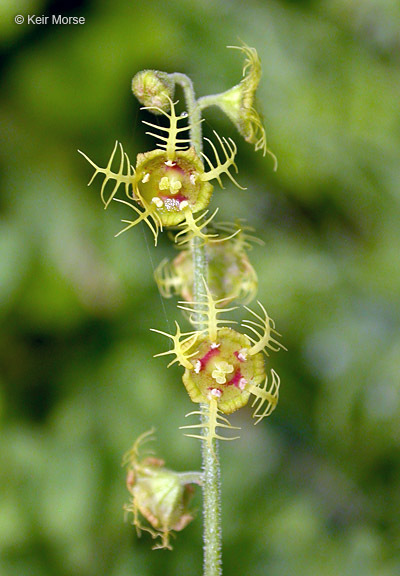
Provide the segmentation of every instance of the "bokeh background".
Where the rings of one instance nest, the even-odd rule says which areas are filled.
[[[214,129],[237,140],[240,182],[249,188],[243,192],[231,186],[215,193],[213,203],[223,220],[245,217],[266,243],[253,249],[250,257],[259,275],[259,297],[273,317],[289,351],[273,355],[270,361],[281,377],[281,400],[274,415],[254,428],[249,408],[234,415],[231,422],[242,427],[240,440],[221,446],[225,574],[260,576],[394,576],[400,573],[400,370],[400,190],[400,5],[397,0],[252,0],[88,1],[0,0],[1,89],[0,306],[0,574],[6,576],[105,576],[201,575],[201,496],[196,495],[197,519],[176,539],[174,552],[151,552],[151,538],[136,539],[133,527],[123,521],[122,507],[127,498],[120,458],[137,436],[156,425],[159,452],[175,470],[197,469],[200,465],[199,444],[177,430],[192,407],[180,380],[181,370],[151,356],[167,348],[166,339],[148,330],[152,327],[167,331],[178,314],[175,300],[162,303],[153,279],[153,267],[175,250],[164,237],[155,250],[149,231],[139,226],[114,240],[125,212],[116,205],[104,213],[99,197],[99,184],[86,188],[92,170],[77,152],[78,147],[103,166],[118,138],[133,161],[137,153],[155,148],[140,122],[144,117],[129,89],[132,75],[144,68],[186,72],[193,79],[198,95],[224,90],[241,80],[242,54],[225,48],[242,40],[257,48],[264,67],[259,94],[270,146],[279,158],[279,170],[242,140],[228,120],[211,110],[206,115],[206,133]],[[69,26],[14,24],[16,14],[85,16],[85,25]]]

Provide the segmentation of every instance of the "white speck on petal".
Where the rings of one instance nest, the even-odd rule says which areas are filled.
[[[159,208],[163,207],[164,204],[163,203],[162,199],[158,197],[153,197],[152,199],[152,203],[156,205]]]
[[[248,356],[248,350],[244,348],[245,349],[241,349],[238,354],[238,359],[242,361],[246,361]]]
[[[245,378],[241,378],[239,381],[238,386],[240,390],[244,390],[245,387],[247,383],[247,380]]]

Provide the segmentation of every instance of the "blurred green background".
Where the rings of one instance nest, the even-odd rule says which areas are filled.
[[[199,444],[177,430],[192,407],[180,380],[181,370],[151,356],[167,348],[166,339],[148,330],[152,327],[167,331],[178,314],[175,300],[162,303],[152,276],[154,266],[175,251],[164,238],[155,250],[149,231],[141,225],[115,240],[125,209],[116,206],[104,213],[99,196],[99,184],[86,188],[92,169],[77,153],[78,147],[104,167],[116,139],[122,142],[133,163],[136,153],[154,148],[154,140],[144,135],[143,114],[129,89],[132,76],[143,68],[185,72],[193,78],[198,96],[224,90],[241,80],[242,54],[225,48],[242,40],[257,48],[264,67],[259,94],[270,146],[279,158],[279,169],[241,139],[230,122],[211,110],[206,116],[206,132],[213,128],[238,142],[239,181],[249,190],[215,190],[212,207],[221,206],[220,219],[246,218],[266,244],[255,247],[250,257],[259,275],[259,297],[273,317],[289,351],[273,355],[270,361],[281,377],[281,400],[274,415],[254,428],[249,408],[233,415],[232,423],[242,427],[241,439],[221,446],[223,493],[224,573],[250,576],[394,576],[400,573],[400,302],[400,189],[400,5],[398,0],[247,0],[179,0],[50,2],[43,0],[0,0],[1,87],[0,332],[0,574],[6,576],[107,576],[200,575],[202,560],[200,495],[196,495],[197,519],[176,539],[174,552],[151,551],[151,538],[136,539],[133,527],[123,521],[122,505],[128,500],[120,458],[137,436],[155,424],[160,454],[178,471],[200,467]],[[69,26],[14,24],[16,14],[85,16],[85,25]]]

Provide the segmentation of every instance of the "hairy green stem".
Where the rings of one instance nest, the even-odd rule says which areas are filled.
[[[203,475],[201,472],[195,471],[192,471],[188,472],[179,472],[179,478],[182,484],[186,485],[187,484],[197,484],[201,486],[203,485]]]
[[[213,440],[213,444],[211,448],[204,439],[202,445],[203,473],[203,508],[204,530],[204,576],[221,576],[222,572],[221,541],[221,510],[220,487],[220,469],[217,440]],[[185,74],[175,73],[170,77],[183,88],[189,119],[191,144],[200,156],[202,149],[201,109],[196,100],[191,80]],[[194,274],[194,302],[202,302],[206,300],[204,282],[208,276],[208,264],[203,240],[195,236],[191,243]],[[205,328],[204,317],[199,308],[196,312],[196,320],[201,323],[197,325],[200,330]],[[202,423],[208,425],[208,405],[201,405]]]
[[[202,97],[198,99],[197,103],[200,110],[203,110],[208,107],[213,106],[219,106],[220,104],[220,98],[226,93],[221,93],[219,94],[207,95]]]

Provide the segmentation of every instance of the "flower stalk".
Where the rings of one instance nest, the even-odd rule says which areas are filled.
[[[222,572],[222,545],[220,467],[217,441],[216,438],[211,446],[204,437],[202,441],[203,497],[203,531],[204,557],[203,562],[204,576],[220,576]],[[196,101],[194,89],[191,81],[185,74],[174,74],[173,78],[183,88],[189,120],[189,125],[191,126],[190,137],[191,144],[199,155],[202,149],[201,111]],[[204,279],[208,280],[208,268],[204,242],[198,237],[194,237],[191,242],[191,249],[193,265],[193,292],[194,300],[199,303],[206,300],[204,292]],[[206,328],[202,307],[198,305],[194,311],[194,316],[200,330]],[[207,412],[204,408],[201,412],[201,423],[205,426],[209,425]]]

